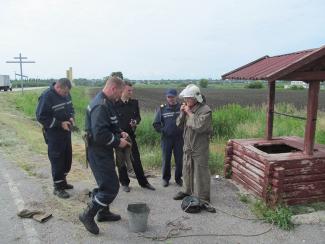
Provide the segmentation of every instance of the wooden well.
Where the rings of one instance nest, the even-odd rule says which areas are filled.
[[[304,142],[302,138],[296,137],[279,137],[271,140],[255,139],[231,140],[227,143],[225,162],[225,176],[232,179],[261,198],[272,205],[281,202],[287,203],[288,205],[319,201],[325,201],[325,146],[317,145],[315,146],[313,155],[308,155],[303,152],[304,148]]]
[[[320,201],[325,201],[325,145],[314,145],[315,137],[320,81],[325,81],[325,46],[317,49],[306,50],[294,53],[271,57],[266,56],[232,71],[222,76],[223,79],[268,80],[268,102],[265,138],[259,139],[230,139],[226,148],[224,170],[225,177],[232,179],[269,204],[285,203],[289,205]],[[278,113],[274,111],[275,95],[275,80],[302,80],[309,84],[306,124],[304,138],[292,136],[273,138],[273,116]]]

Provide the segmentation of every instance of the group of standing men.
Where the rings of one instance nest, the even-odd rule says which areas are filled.
[[[87,154],[90,166],[98,186],[92,191],[91,200],[84,212],[78,217],[90,233],[99,234],[99,229],[94,219],[97,214],[97,221],[115,221],[121,219],[120,215],[111,212],[109,206],[118,194],[120,181],[123,191],[130,192],[129,186],[130,180],[128,176],[128,162],[130,162],[140,186],[150,190],[156,190],[145,177],[136,140],[135,130],[141,119],[139,109],[138,101],[132,98],[133,87],[131,83],[123,81],[123,77],[111,76],[107,80],[104,87],[93,99],[87,108],[85,126],[88,147]],[[198,87],[194,85],[189,85],[180,93],[180,97],[184,98],[185,104],[180,104],[177,100],[177,92],[174,88],[167,90],[166,97],[167,103],[160,106],[156,113],[153,125],[156,131],[161,133],[162,161],[162,186],[167,187],[171,178],[171,162],[172,152],[174,152],[175,166],[175,183],[183,187],[182,172],[184,172],[184,190],[174,196],[174,200],[180,200],[189,195],[193,195],[210,202],[210,175],[208,167],[209,141],[212,130],[212,118],[211,109],[206,105]],[[54,185],[54,194],[62,198],[68,198],[69,194],[64,190],[73,188],[73,186],[67,183],[66,177],[71,168],[72,157],[71,142],[71,131],[74,125],[74,111],[69,92],[71,88],[71,82],[64,78],[59,80],[48,89],[40,96],[36,114],[37,119],[43,126],[45,140],[48,145],[48,155],[50,160]],[[117,159],[115,164],[113,148]],[[115,169],[116,164],[118,168],[118,176]]]

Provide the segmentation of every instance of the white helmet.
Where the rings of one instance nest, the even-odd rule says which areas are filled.
[[[203,100],[199,87],[193,84],[189,84],[179,95],[180,98],[184,98],[189,97],[194,98],[200,103],[204,102],[203,101]]]

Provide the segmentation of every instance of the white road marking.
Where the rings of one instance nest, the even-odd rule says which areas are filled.
[[[12,179],[10,175],[2,168],[0,168],[0,170],[7,183],[12,197],[19,212],[20,211],[25,208],[24,207],[25,204],[16,184],[15,183]],[[22,219],[24,229],[27,237],[28,243],[33,244],[41,244],[38,234],[34,227],[31,219]]]

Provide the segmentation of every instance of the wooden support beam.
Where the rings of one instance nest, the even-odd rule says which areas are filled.
[[[304,153],[308,155],[312,155],[313,153],[315,137],[316,122],[317,118],[318,100],[319,93],[320,87],[320,82],[318,81],[311,81],[313,82],[309,82],[308,100],[307,109],[307,119],[305,128],[304,147]]]
[[[271,81],[268,81],[268,100],[267,115],[266,122],[267,120],[265,135],[266,140],[270,140],[272,139],[273,127],[273,120],[274,116],[273,111],[274,113],[275,94],[275,80]]]
[[[294,81],[298,80],[305,81],[316,81],[316,80],[320,81],[324,81],[325,79],[325,71],[310,71],[306,72],[294,72],[280,79],[283,80],[290,80]]]

